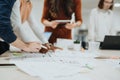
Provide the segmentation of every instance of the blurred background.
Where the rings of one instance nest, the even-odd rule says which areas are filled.
[[[83,25],[82,23],[81,27],[75,29],[73,32],[74,37],[72,38],[77,39],[81,39],[79,40],[84,39],[86,42],[87,40],[87,32],[89,25],[88,26],[89,20],[89,16],[91,9],[95,8],[96,7],[97,7],[99,0],[82,0],[82,11]],[[36,15],[34,15],[36,19],[38,22],[39,24],[40,22],[41,28],[43,28],[42,30],[44,30],[44,25],[43,26],[41,22],[40,19],[41,21],[42,12],[43,8],[44,0],[31,0],[33,4],[33,13]],[[115,30],[116,34],[120,35],[120,0],[115,0],[114,9],[114,21],[115,27],[114,25],[116,32]]]

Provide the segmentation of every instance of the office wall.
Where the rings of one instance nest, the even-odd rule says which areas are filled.
[[[89,27],[88,22],[89,24],[89,16],[91,9],[92,9],[98,6],[98,4],[99,0],[82,0],[82,11],[83,21],[86,27]],[[114,7],[113,12],[114,10],[114,22],[115,26],[114,27],[118,30],[120,31],[120,7],[118,8]],[[116,0],[113,2],[117,3],[116,2],[120,1],[120,0]],[[87,5],[87,6],[86,7],[86,5]]]

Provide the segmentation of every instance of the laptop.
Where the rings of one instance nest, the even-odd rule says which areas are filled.
[[[113,36],[109,35],[111,36],[108,35],[106,37],[105,35],[104,41],[100,43],[100,49],[105,49],[116,50],[120,50],[120,36]]]

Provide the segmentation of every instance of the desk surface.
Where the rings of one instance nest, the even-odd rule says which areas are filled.
[[[29,75],[19,69],[15,66],[3,66],[5,67],[1,66],[0,67],[0,79],[3,80],[41,80],[40,78],[36,77],[29,76]],[[120,68],[119,70],[117,69],[111,69],[114,68],[107,65],[103,67],[102,64],[104,60],[99,60],[100,64],[99,65],[101,68],[96,71],[93,71],[95,72],[89,74],[85,74],[85,76],[89,76],[91,78],[95,80],[106,80],[104,77],[105,77],[105,76],[109,78],[107,80],[120,80]],[[106,50],[101,50],[99,51],[101,55],[110,56],[120,56],[120,51]],[[7,53],[3,54],[0,58],[0,63],[8,63],[8,60],[5,58],[7,57],[11,54],[10,53]]]
[[[40,80],[36,77],[34,77],[30,76],[24,72],[23,72],[15,66],[0,66],[0,80]],[[5,59],[10,56],[10,54],[8,51],[6,54],[5,52],[2,56],[1,54],[0,60],[0,64],[2,64],[7,63],[5,64],[9,63],[9,60]]]

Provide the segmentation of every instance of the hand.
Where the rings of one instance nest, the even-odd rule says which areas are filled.
[[[50,45],[53,45],[49,43],[46,43],[42,45],[44,46],[49,50],[50,49]]]
[[[55,46],[49,43],[45,43],[47,44],[43,44],[49,49],[47,50],[52,50],[53,52],[57,49],[64,50],[62,48],[58,47]]]
[[[43,54],[44,54],[48,52],[48,49],[42,48],[38,51]]]
[[[41,48],[41,44],[37,42],[32,42],[28,43],[30,48],[35,48],[40,50]]]
[[[65,26],[65,28],[70,29],[70,30],[75,27],[76,27],[76,24],[74,23],[67,23]]]
[[[39,51],[41,48],[41,44],[36,42],[32,42],[25,44],[28,46],[22,50],[24,51],[29,52],[39,52]]]
[[[56,49],[63,50],[62,48],[55,46],[51,45],[50,51],[51,50],[54,52]]]
[[[59,22],[53,21],[51,21],[50,24],[50,26],[54,29],[57,27],[58,23]]]
[[[31,53],[38,52],[39,52],[38,49],[32,49],[28,47],[24,48],[20,51],[22,51]]]
[[[41,49],[40,43],[34,42],[26,43],[21,40],[18,38],[13,42],[10,44],[13,45],[18,48],[22,50],[20,51],[31,52],[39,52],[39,49]]]

